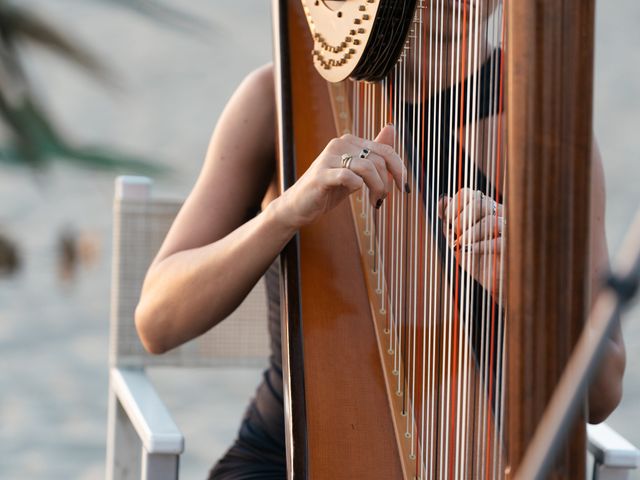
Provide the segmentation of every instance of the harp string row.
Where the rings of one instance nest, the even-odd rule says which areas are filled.
[[[395,147],[408,168],[405,181],[412,193],[392,190],[380,209],[372,208],[367,188],[359,196],[359,213],[365,221],[363,249],[372,257],[378,310],[386,319],[381,335],[386,355],[392,355],[392,394],[401,397],[401,432],[407,440],[409,461],[415,462],[416,478],[504,478],[504,403],[505,324],[503,299],[504,237],[499,234],[506,209],[505,175],[502,132],[503,56],[492,51],[493,47],[504,46],[504,25],[501,0],[476,0],[456,2],[449,0],[422,0],[418,3],[404,52],[389,76],[377,84],[353,82],[353,133],[372,140],[387,122],[395,125]],[[444,197],[447,201],[457,219],[452,230],[441,218]],[[478,234],[465,244],[453,232],[470,232],[475,228]],[[500,212],[487,212],[494,201],[499,203]]]

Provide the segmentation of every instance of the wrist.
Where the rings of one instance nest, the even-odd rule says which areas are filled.
[[[290,238],[295,235],[301,226],[298,222],[295,221],[295,216],[288,207],[284,198],[286,193],[276,198],[268,204],[264,212],[267,217],[269,222],[274,224],[275,228],[285,236]]]

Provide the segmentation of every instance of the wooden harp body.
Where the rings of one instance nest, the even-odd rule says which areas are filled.
[[[586,318],[594,6],[592,0],[520,0],[501,6],[497,0],[461,2],[438,0],[417,2],[370,0],[323,1],[274,0],[281,187],[288,189],[332,139],[347,131],[372,138],[386,121],[393,121],[399,131],[396,146],[405,160],[410,193],[394,191],[380,211],[367,207],[367,193],[358,194],[303,230],[282,254],[283,362],[288,468],[290,478],[343,479],[512,478]],[[457,163],[471,144],[463,112],[481,104],[463,75],[439,88],[425,86],[439,60],[442,72],[480,72],[481,62],[470,68],[472,41],[454,53],[429,56],[426,22],[433,26],[433,13],[460,10],[458,23],[472,25],[471,5],[493,11],[493,25],[501,54],[491,61],[494,111],[493,156],[502,158],[503,167],[493,165],[492,197],[504,206],[503,254],[492,269],[502,268],[493,288],[485,282],[484,307],[469,307],[470,289],[461,287],[465,255],[449,251],[436,214],[439,197],[421,169],[432,168],[435,147],[423,138],[436,131],[419,120],[434,117],[435,107],[425,107],[443,90],[457,88],[458,107],[449,107],[450,156]],[[399,43],[359,41],[358,48],[333,38],[308,16],[314,8],[331,21],[363,14],[346,35],[370,28],[376,36],[375,14],[386,14]],[[584,479],[585,440],[583,415],[560,453],[551,479]],[[417,61],[410,74],[424,82],[408,87],[406,65],[412,53]],[[481,321],[472,321],[474,308],[485,310]],[[363,55],[376,60],[376,47],[382,60],[362,64]],[[410,105],[422,105],[428,112],[412,113]],[[452,194],[465,185],[463,180],[448,191]],[[360,68],[346,68],[351,57]],[[453,176],[463,179],[462,166]],[[409,17],[405,28],[396,23]]]

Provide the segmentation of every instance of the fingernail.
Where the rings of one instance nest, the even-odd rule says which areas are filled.
[[[405,187],[404,185],[405,191],[408,194],[412,193],[411,192],[411,190],[408,183],[405,183]]]
[[[395,125],[391,122],[389,122],[388,124],[387,122],[387,126],[394,127],[395,129]]]
[[[378,209],[380,209],[383,203],[383,199],[379,199],[376,204],[375,208]]]

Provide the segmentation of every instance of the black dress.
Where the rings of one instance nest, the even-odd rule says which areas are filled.
[[[278,480],[286,478],[286,453],[285,448],[281,358],[280,313],[279,273],[276,261],[265,274],[268,305],[268,317],[271,352],[269,367],[264,373],[263,380],[257,389],[255,396],[246,411],[237,438],[232,446],[210,472],[209,479],[224,480]]]

